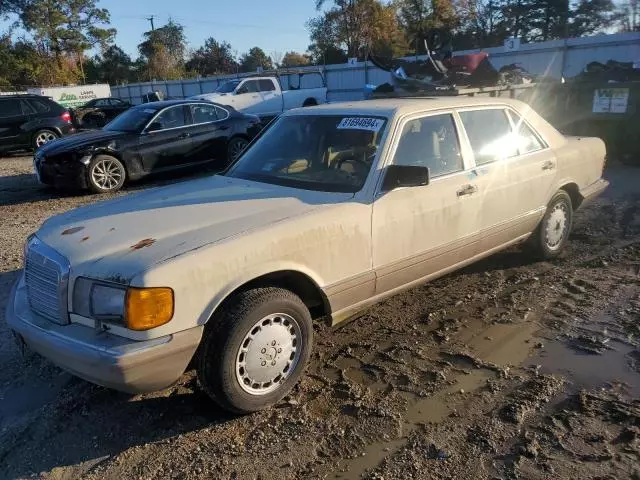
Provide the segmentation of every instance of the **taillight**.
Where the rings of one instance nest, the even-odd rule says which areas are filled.
[[[60,117],[64,122],[68,123],[72,123],[72,121],[70,113],[67,111],[65,111]]]

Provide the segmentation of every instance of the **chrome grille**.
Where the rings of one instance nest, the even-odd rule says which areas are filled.
[[[58,324],[68,324],[68,315],[66,302],[67,298],[68,265],[66,259],[34,237],[29,242],[26,254],[25,265],[25,280],[30,307],[36,313]]]

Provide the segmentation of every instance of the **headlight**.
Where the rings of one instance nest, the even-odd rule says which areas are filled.
[[[79,277],[75,283],[73,295],[73,313],[109,323],[115,323],[120,324],[132,330],[147,330],[164,324],[170,321],[174,312],[174,301],[172,289],[164,287],[158,288],[140,288],[126,287]]]
[[[83,316],[101,320],[122,321],[124,317],[126,288],[104,283],[96,282],[86,278],[80,278],[76,280],[73,296],[73,312]]]

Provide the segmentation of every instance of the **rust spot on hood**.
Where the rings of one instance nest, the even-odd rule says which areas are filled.
[[[131,246],[131,249],[136,250],[152,245],[156,240],[151,238],[147,238],[142,240]]]
[[[79,226],[77,227],[73,227],[65,230],[60,234],[63,235],[70,235],[78,232],[84,229],[84,227],[83,226]]]

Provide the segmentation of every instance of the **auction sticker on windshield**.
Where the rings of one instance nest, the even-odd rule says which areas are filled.
[[[339,129],[352,129],[365,130],[374,132],[378,132],[384,124],[384,120],[377,118],[353,117],[348,117],[341,120],[337,127]]]

